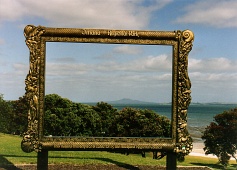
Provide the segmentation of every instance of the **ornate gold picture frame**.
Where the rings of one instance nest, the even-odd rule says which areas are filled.
[[[30,63],[29,72],[25,80],[26,88],[26,96],[29,104],[28,121],[27,131],[24,133],[21,147],[23,151],[28,152],[34,151],[39,152],[43,150],[100,150],[123,149],[159,150],[177,153],[188,154],[192,149],[192,140],[187,130],[187,110],[191,100],[190,92],[191,84],[188,75],[188,55],[192,48],[194,37],[193,33],[189,30],[179,31],[152,31],[130,30],[117,30],[95,29],[57,28],[52,28],[46,27],[29,25],[24,28],[24,33],[26,40],[26,45],[28,46],[30,54]],[[172,46],[173,59],[172,72],[172,111],[171,122],[172,126],[171,130],[172,138],[130,137],[74,137],[44,136],[43,132],[45,85],[45,78],[46,52],[46,42],[62,42],[85,43],[125,44],[156,45],[167,45]]]

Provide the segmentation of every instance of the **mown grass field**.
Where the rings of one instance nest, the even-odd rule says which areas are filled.
[[[156,160],[152,159],[152,154],[146,153],[146,158],[144,158],[140,155],[131,154],[127,156],[119,153],[114,153],[95,151],[88,151],[90,152],[82,151],[49,151],[49,164],[75,164],[79,165],[92,164],[106,164],[129,165],[154,165],[166,166],[166,159],[164,158],[160,160]],[[37,160],[37,153],[34,152],[30,153],[26,153],[21,150],[20,145],[22,138],[18,136],[9,135],[0,133],[0,168],[5,165],[28,164],[36,164]],[[178,166],[207,166],[213,169],[222,169],[222,166],[218,164],[218,160],[217,159],[192,156],[186,156],[186,160],[182,163],[178,162]],[[235,170],[237,167],[236,161],[231,160],[228,169]]]

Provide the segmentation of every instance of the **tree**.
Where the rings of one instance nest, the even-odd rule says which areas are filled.
[[[76,108],[77,108],[75,112],[81,119],[80,126],[80,136],[100,136],[101,132],[101,126],[102,128],[101,121],[99,114],[92,108],[92,106],[84,104],[79,103],[75,103]]]
[[[146,109],[144,110],[132,108],[127,107],[127,108],[122,109],[115,117],[115,122],[112,124],[117,127],[112,128],[117,131],[113,132],[116,136],[137,137],[170,137],[170,127],[171,127],[169,119],[163,116],[158,115],[158,114],[151,110]]]
[[[27,127],[27,115],[29,107],[28,107],[29,105],[26,96],[24,96],[20,97],[18,98],[20,99],[11,101],[8,102],[12,110],[11,114],[10,112],[11,125],[9,129],[9,133],[19,135],[23,134],[26,131]]]
[[[100,116],[100,120],[101,128],[99,133],[98,136],[102,136],[107,137],[113,136],[113,125],[115,121],[115,116],[118,112],[116,108],[113,108],[113,106],[107,103],[103,102],[99,102],[94,106],[92,107],[95,112]]]
[[[56,94],[50,94],[45,96],[45,106],[44,129],[44,134],[46,135],[61,136],[97,136],[102,133],[101,132],[101,123],[99,114],[94,110],[93,110],[92,106],[87,105],[73,102]]]
[[[11,126],[9,122],[11,122],[10,118],[11,116],[12,110],[8,103],[4,100],[3,95],[4,94],[0,94],[0,132],[5,133],[9,133],[10,129],[10,125]]]
[[[158,115],[157,113],[151,110],[145,109],[144,110],[140,109],[133,108],[127,107],[118,112],[115,113],[114,118],[115,118],[113,123],[112,126],[110,133],[112,137],[170,137],[171,133],[171,125],[170,120],[166,117]],[[160,152],[158,157],[157,152],[153,152],[153,158],[155,159],[159,159],[163,158],[166,154],[165,152]],[[145,151],[138,151],[140,155],[140,152],[144,158],[145,156]],[[129,154],[127,150],[126,154]]]
[[[211,122],[209,126],[207,126],[203,134],[202,138],[204,141],[205,146],[204,148],[205,154],[213,154],[217,156],[219,160],[219,161],[222,165],[227,166],[230,158],[232,157],[235,158],[235,159],[237,163],[237,160],[235,156],[237,148],[237,108],[226,111],[222,112],[224,113],[219,114],[214,117],[214,122]]]
[[[67,125],[64,119],[70,111],[70,106],[71,108],[72,103],[71,101],[56,94],[50,94],[45,96],[45,104],[44,131],[45,135],[65,136],[69,136],[70,134],[70,132],[68,128],[70,127],[69,124]]]

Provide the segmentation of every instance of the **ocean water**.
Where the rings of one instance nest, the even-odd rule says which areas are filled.
[[[214,120],[214,116],[223,112],[237,107],[237,104],[190,104],[190,105],[188,109],[188,117],[187,115],[188,121],[188,130],[194,140],[201,140],[202,133],[209,124]],[[135,105],[137,104],[130,105],[114,104],[113,106],[119,110],[123,109],[125,107],[130,107],[142,109],[148,109],[152,110],[161,115],[163,115],[169,118],[170,120],[171,116],[171,105],[165,104],[146,104],[142,105],[144,104]]]

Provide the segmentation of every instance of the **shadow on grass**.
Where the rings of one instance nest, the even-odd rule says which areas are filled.
[[[90,159],[99,160],[105,162],[106,162],[117,165],[117,166],[128,169],[139,170],[139,168],[135,166],[129,164],[116,161],[109,158],[92,157],[71,157],[55,156],[50,156],[47,158],[52,158],[75,159]],[[0,168],[3,168],[7,170],[21,170],[21,169],[16,167],[12,162],[8,161],[5,157],[18,157],[31,158],[36,156],[27,156],[11,155],[0,155]]]
[[[217,164],[209,163],[211,164],[205,163],[190,163],[197,166],[207,166],[211,168],[220,169],[224,169],[224,168],[221,164]],[[226,168],[237,169],[237,164],[231,164]]]
[[[129,164],[123,163],[116,161],[113,160],[108,158],[93,158],[95,159],[107,162],[114,164],[120,167],[128,169],[139,170],[139,168]]]
[[[116,165],[122,168],[130,169],[135,170],[139,170],[139,168],[135,166],[125,163],[119,162],[109,158],[92,157],[82,157],[84,158],[80,157],[70,157],[54,156],[49,156],[49,158],[58,158],[73,159],[91,159],[98,160],[109,163]]]
[[[22,170],[18,168],[14,165],[14,164],[6,159],[5,156],[0,154],[0,168],[2,168],[6,170]],[[16,156],[14,155],[13,155],[14,157]],[[8,154],[7,156],[9,156]]]

